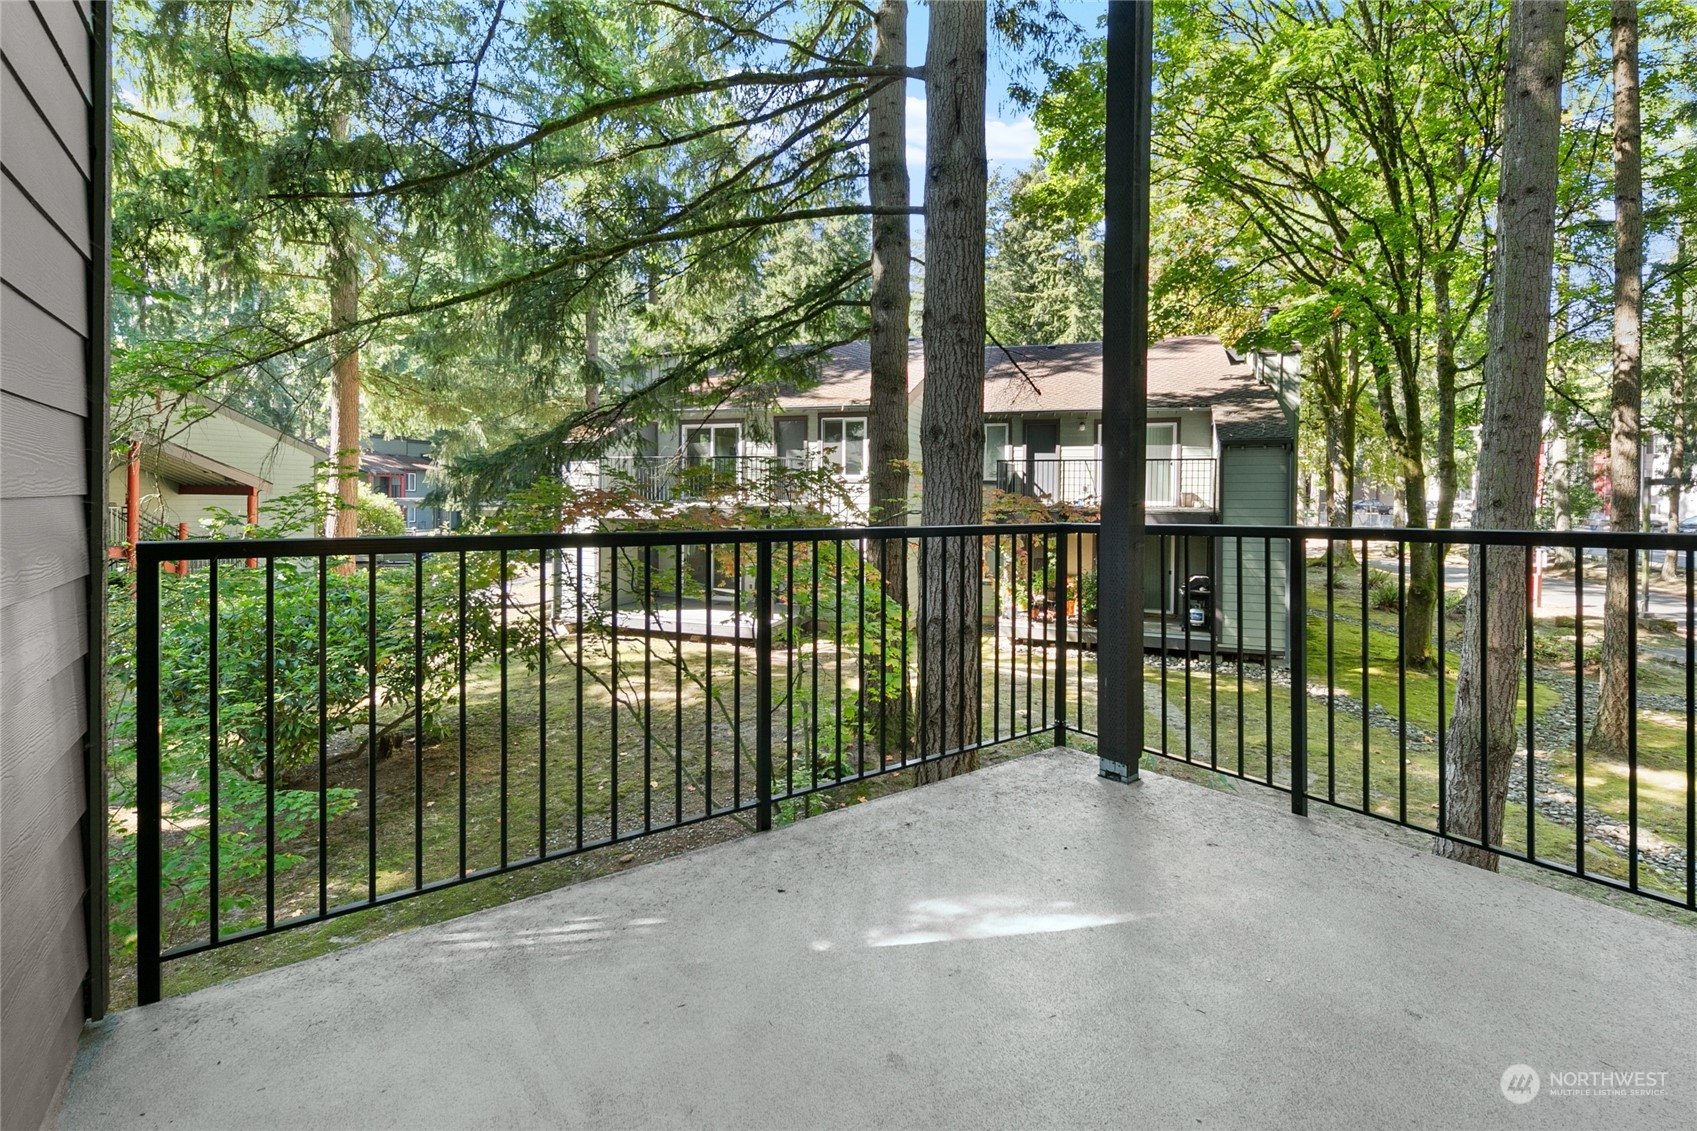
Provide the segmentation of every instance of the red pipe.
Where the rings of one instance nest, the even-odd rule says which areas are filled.
[[[250,528],[257,526],[259,511],[258,487],[249,487],[247,494],[247,523]],[[257,559],[249,557],[246,561],[247,568],[257,568]]]
[[[126,554],[132,572],[136,566],[136,545],[139,540],[139,513],[141,489],[141,466],[140,462],[141,444],[138,439],[130,444],[127,473]]]

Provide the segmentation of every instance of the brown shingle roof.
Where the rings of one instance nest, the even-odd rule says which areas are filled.
[[[801,391],[785,389],[777,399],[780,409],[802,410],[864,405],[870,404],[871,379],[869,343],[862,341],[834,347],[820,367],[818,384]],[[919,339],[909,339],[908,387],[910,399],[923,380],[924,372],[923,348]]]
[[[1256,380],[1247,362],[1233,358],[1216,337],[1195,336],[1168,339],[1150,346],[1148,354],[1148,404],[1154,409],[1211,408],[1223,441],[1289,438],[1288,425],[1273,390]],[[989,347],[986,351],[985,412],[990,415],[1025,413],[1088,413],[1101,411],[1102,343]],[[804,391],[786,391],[777,399],[781,409],[802,410],[868,404],[870,393],[869,344],[857,341],[833,349],[821,368],[819,384]],[[925,377],[922,343],[916,338],[909,342],[909,399],[919,391]]]
[[[992,348],[987,351],[985,409],[990,414],[1046,412],[1093,412],[1101,410],[1102,345],[1089,343]],[[1271,390],[1256,380],[1247,362],[1234,361],[1217,338],[1197,336],[1167,339],[1148,347],[1148,404],[1156,408],[1204,408],[1231,404],[1236,412],[1255,415],[1254,409],[1265,406],[1283,419]]]

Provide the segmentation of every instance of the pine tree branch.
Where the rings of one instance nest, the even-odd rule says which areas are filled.
[[[267,194],[270,199],[292,201],[324,199],[346,201],[404,194],[439,185],[482,170],[549,137],[611,115],[667,101],[747,87],[786,86],[833,80],[850,80],[858,82],[874,78],[914,78],[911,67],[829,66],[795,73],[747,71],[708,80],[676,84],[609,99],[564,116],[548,120],[516,141],[495,147],[450,169],[373,188],[338,191],[298,191]]]

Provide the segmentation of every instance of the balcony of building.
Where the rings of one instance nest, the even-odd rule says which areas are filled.
[[[1099,507],[1102,500],[1101,459],[1068,459],[1037,456],[1024,460],[997,460],[996,486],[1001,490],[1038,499],[1052,505]],[[1145,461],[1145,508],[1150,511],[1211,512],[1218,510],[1218,460],[1211,458],[1153,458]]]

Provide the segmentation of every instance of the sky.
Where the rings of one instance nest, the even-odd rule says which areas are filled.
[[[1035,154],[1038,137],[1030,116],[1008,99],[1009,71],[1013,62],[1007,49],[996,44],[993,30],[987,72],[986,115],[986,149],[991,173],[1009,174],[1029,166]],[[926,103],[924,84],[911,79],[907,85],[906,144],[912,197],[917,204],[923,201]],[[928,40],[928,6],[914,2],[908,9],[908,65],[923,66]],[[1062,0],[1057,6],[1089,35],[1100,35],[1100,18],[1106,14],[1107,0]]]

